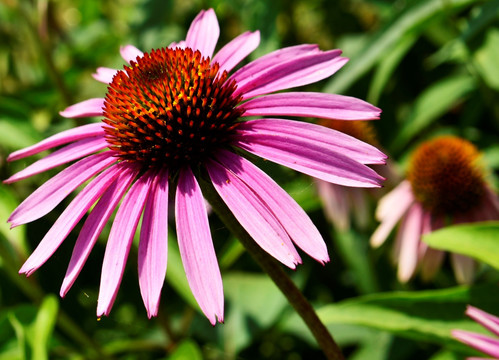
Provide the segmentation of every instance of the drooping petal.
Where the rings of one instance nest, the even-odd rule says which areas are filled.
[[[16,208],[11,215],[8,221],[13,227],[30,222],[42,217],[53,209],[67,196],[84,182],[116,161],[111,151],[107,151],[102,153],[96,154],[83,159],[65,169],[50,179],[37,189]]]
[[[217,158],[225,168],[232,172],[240,179],[244,181],[249,188],[255,192],[264,204],[268,207],[278,220],[296,245],[309,255],[321,263],[328,262],[329,258],[326,245],[321,235],[304,210],[273,180],[266,174],[246,159],[227,151],[221,151],[217,154]]]
[[[340,57],[341,50],[332,50],[329,51],[303,55],[270,67],[242,81],[237,82],[238,86],[233,96],[241,95],[245,99],[282,90],[310,84],[324,79],[330,76],[340,69],[349,59]]]
[[[476,264],[475,260],[467,256],[455,253],[451,253],[450,258],[452,266],[456,280],[459,284],[472,284],[473,280],[475,274]]]
[[[260,40],[260,34],[259,30],[254,32],[246,32],[235,38],[218,51],[212,60],[213,63],[218,62],[220,67],[219,68],[220,72],[226,71],[229,72],[247,56],[258,47]]]
[[[357,162],[364,164],[384,164],[386,160],[387,156],[375,147],[339,131],[315,124],[298,121],[268,118],[264,119],[251,120],[241,123],[237,128],[236,140],[241,138],[248,142],[254,142],[263,137],[301,143],[303,147],[312,146],[323,146],[330,150],[348,157]]]
[[[268,95],[252,99],[240,105],[245,111],[243,116],[272,116],[279,115],[313,117],[330,119],[349,120],[365,120],[378,119],[382,110],[364,101],[354,97],[332,94],[308,92],[288,92]]]
[[[482,352],[495,358],[499,358],[499,339],[495,339],[485,335],[480,334],[462,330],[452,330],[452,336],[462,342]]]
[[[234,137],[233,145],[266,159],[328,182],[355,187],[379,187],[383,178],[370,168],[344,154],[349,149],[347,148],[342,152],[333,148],[322,141],[308,138],[307,132],[303,131],[303,137],[296,135],[290,135],[286,133],[257,131],[239,131]]]
[[[114,69],[105,67],[100,67],[96,69],[96,73],[91,75],[93,78],[100,82],[107,84],[111,83],[114,76],[119,70]]]
[[[103,112],[102,108],[104,107],[104,98],[92,98],[67,107],[67,108],[59,113],[62,116],[68,118],[78,118],[83,117],[102,116]]]
[[[116,166],[121,168],[120,175],[108,188],[97,203],[88,216],[82,228],[76,241],[68,267],[60,291],[60,296],[64,297],[77,278],[99,236],[114,210],[138,173],[138,169],[132,167],[127,163],[121,163]]]
[[[217,163],[213,162],[206,163],[207,170],[215,188],[223,200],[239,222],[261,248],[290,268],[294,269],[297,264],[301,263],[301,259],[295,249],[288,235],[277,218],[262,201],[261,198],[242,181],[230,171]]]
[[[110,232],[103,261],[97,311],[97,316],[108,315],[112,307],[118,291],[123,275],[124,270],[137,225],[143,210],[150,188],[153,177],[153,171],[149,170],[134,183],[125,197],[118,210]]]
[[[93,123],[91,124],[85,125],[60,132],[43,140],[38,143],[26,148],[16,151],[9,155],[6,161],[13,161],[27,157],[52,148],[72,142],[91,137],[100,136],[104,136],[104,131],[102,127],[102,123]]]
[[[499,318],[488,313],[475,307],[468,305],[466,310],[466,314],[481,325],[489,330],[495,334],[499,336]]]
[[[180,171],[175,202],[175,210],[176,224],[180,254],[190,288],[202,311],[214,326],[217,320],[223,323],[224,313],[223,284],[211,236],[205,204],[200,188],[190,168],[185,168]]]
[[[372,235],[370,241],[371,246],[376,247],[381,245],[386,239],[392,230],[414,202],[415,200],[411,191],[410,182],[404,181],[391,192],[386,195],[380,200],[376,214],[377,219],[382,221],[381,223]],[[390,203],[393,207],[389,208]]]
[[[4,183],[12,183],[29,177],[61,165],[86,156],[107,147],[108,143],[103,136],[97,136],[99,137],[87,138],[73,143],[50,154],[27,167],[4,181]]]
[[[406,282],[411,278],[415,271],[419,261],[418,254],[418,250],[421,234],[423,215],[423,211],[422,206],[418,203],[414,203],[409,209],[399,230],[400,248],[398,263],[398,279],[402,282]]]
[[[204,57],[212,57],[216,45],[219,37],[220,31],[216,15],[213,9],[208,9],[200,12],[192,22],[188,31],[185,42],[186,46],[191,48],[194,50],[199,50]]]
[[[425,250],[421,260],[421,276],[424,281],[429,281],[437,272],[440,268],[444,259],[445,252],[440,250],[434,249],[428,246],[423,242],[420,244],[426,246],[426,250]],[[437,226],[441,227],[443,225],[436,225],[440,222],[438,217],[432,220],[432,213],[425,211],[423,217],[422,232],[422,236],[430,232]]]
[[[267,69],[278,64],[288,61],[289,59],[299,57],[308,54],[318,53],[319,49],[317,45],[309,44],[304,44],[280,49],[276,50],[257,59],[244,66],[232,74],[230,78],[239,83],[247,81],[254,76]]]
[[[320,180],[316,181],[319,196],[321,200],[328,219],[334,224],[336,228],[342,231],[348,230],[350,227],[350,218],[348,200],[346,192],[353,189],[347,189],[341,186],[339,186]]]
[[[149,317],[157,316],[161,291],[164,283],[167,267],[167,253],[168,247],[167,243],[168,233],[168,171],[162,169],[155,177],[151,188],[151,192],[146,203],[144,213],[141,230],[138,252],[138,272],[141,295]]]
[[[143,52],[139,50],[139,49],[132,45],[128,45],[124,46],[120,46],[120,53],[124,60],[128,62],[130,64],[131,61],[136,61],[137,56],[138,57],[142,57],[143,56]]]
[[[81,191],[66,208],[44,237],[30,256],[20,269],[19,273],[24,273],[28,276],[35,271],[48,260],[83,216],[108,187],[116,178],[119,174],[119,167],[113,166],[100,174]]]

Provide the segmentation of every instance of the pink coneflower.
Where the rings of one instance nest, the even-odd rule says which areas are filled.
[[[462,330],[452,330],[452,336],[458,340],[488,355],[492,356],[496,359],[499,359],[499,338],[495,338],[481,334]],[[497,336],[499,336],[499,318],[472,306],[468,305],[466,311],[466,315],[467,315],[485,328],[493,333]],[[468,357],[467,360],[482,359],[486,358]]]
[[[412,156],[406,180],[402,181],[397,187],[381,199],[376,212],[376,218],[382,222],[372,236],[371,243],[375,247],[382,244],[397,223],[401,221],[396,237],[395,256],[398,262],[398,279],[404,283],[409,280],[420,265],[423,279],[428,280],[437,272],[444,258],[444,252],[430,248],[420,239],[422,235],[452,223],[454,224],[499,219],[499,203],[496,196],[485,182],[485,172],[480,161],[480,154],[474,145],[463,139],[452,136],[442,136],[419,145]],[[470,283],[474,275],[475,262],[469,257],[451,253],[451,261],[457,281],[461,283]]]
[[[324,211],[327,218],[338,230],[342,231],[349,230],[351,223],[351,217],[359,228],[365,228],[369,221],[370,214],[368,189],[341,186],[321,180],[316,180],[317,191],[323,205]],[[344,133],[374,146],[379,147],[374,127],[370,121],[350,121],[323,119],[319,124]],[[383,168],[387,167],[384,164]]]
[[[244,157],[250,153],[324,180],[348,186],[378,187],[382,178],[364,164],[382,164],[386,157],[376,148],[336,131],[308,123],[267,117],[244,121],[245,116],[305,116],[347,119],[377,119],[380,113],[379,109],[359,99],[331,94],[292,92],[270,93],[315,82],[330,76],[346,63],[339,50],[321,51],[314,45],[300,45],[275,51],[252,62],[229,75],[230,71],[259,45],[259,32],[245,32],[213,54],[219,34],[219,25],[212,9],[199,13],[190,27],[185,41],[144,54],[130,44],[120,50],[128,64],[120,71],[99,67],[95,79],[109,84],[105,98],[90,99],[69,107],[60,114],[66,118],[100,116],[103,122],[86,125],[59,133],[33,146],[10,154],[9,161],[15,160],[61,145],[70,143],[9,178],[6,182],[11,183],[73,160],[83,158],[65,169],[41,186],[14,211],[9,220],[15,226],[30,222],[45,215],[80,185],[95,176],[68,206],[22,267],[20,273],[31,274],[50,257],[77,223],[95,203],[80,232],[61,289],[61,296],[65,295],[77,277],[99,235],[113,212],[118,207],[104,255],[97,311],[98,316],[109,314],[117,293],[137,225],[142,215],[138,256],[138,270],[141,293],[149,317],[156,315],[167,264],[167,212],[169,194],[175,197],[175,219],[180,252],[189,285],[200,307],[212,324],[223,321],[223,292],[221,276],[211,237],[205,204],[198,181],[201,177],[210,181],[239,222],[262,248],[291,269],[302,261],[294,245],[321,263],[329,261],[325,243],[306,213],[270,178]]]

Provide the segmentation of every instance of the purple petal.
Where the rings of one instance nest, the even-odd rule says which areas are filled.
[[[83,117],[102,116],[103,112],[102,108],[104,107],[104,103],[105,99],[103,98],[92,98],[70,106],[65,109],[59,113],[62,116],[68,118],[78,118]]]
[[[218,321],[223,323],[224,311],[223,284],[211,236],[205,204],[200,188],[190,168],[185,168],[180,171],[176,193],[175,208],[176,225],[180,254],[190,288],[201,309],[213,326]]]
[[[375,147],[346,134],[320,125],[298,121],[266,118],[262,119],[247,121],[239,124],[236,139],[242,138],[249,142],[257,138],[266,137],[284,139],[287,141],[294,141],[302,144],[300,146],[309,147],[322,146],[333,152],[339,153],[356,161],[363,164],[385,164],[387,156]]]
[[[26,148],[16,151],[9,155],[6,161],[13,161],[24,158],[55,147],[72,142],[91,137],[98,136],[104,136],[105,133],[102,127],[103,123],[93,123],[91,124],[85,125],[64,131],[49,137],[38,143]]]
[[[79,186],[84,182],[116,161],[113,156],[114,152],[106,151],[106,152],[93,155],[83,159],[63,170],[43,184],[19,205],[12,213],[8,221],[11,222],[13,227],[33,221],[42,217],[53,209],[66,197]]]
[[[143,52],[136,48],[135,46],[131,45],[128,45],[120,47],[120,53],[124,60],[128,62],[130,64],[131,61],[136,61],[137,56],[138,57],[142,57],[143,56]]]
[[[270,67],[286,62],[290,59],[308,54],[319,53],[318,45],[305,44],[296,46],[288,47],[276,50],[257,59],[244,66],[229,77],[238,83],[246,82],[254,76],[267,69]]]
[[[239,178],[230,171],[217,163],[213,162],[209,162],[206,167],[215,188],[236,218],[249,234],[261,248],[290,268],[294,269],[301,260],[285,230],[275,216],[257,194],[251,189]]]
[[[333,223],[336,228],[342,231],[347,231],[350,227],[350,221],[349,206],[347,192],[353,189],[351,188],[347,188],[326,182],[321,180],[316,180],[318,194],[322,202],[325,213],[329,221]]]
[[[499,358],[499,340],[490,337],[485,335],[480,334],[462,330],[452,330],[452,336],[458,340],[482,352],[495,358]]]
[[[96,69],[96,73],[92,74],[93,78],[100,82],[107,84],[111,83],[115,74],[120,70],[104,67],[100,67]]]
[[[423,213],[422,206],[418,203],[414,203],[409,209],[399,230],[400,242],[400,252],[398,262],[398,279],[402,282],[407,282],[412,276],[419,262],[418,251],[421,236]]]
[[[289,135],[285,133],[252,131],[240,131],[233,144],[249,152],[306,174],[336,184],[355,187],[379,187],[383,178],[370,168],[344,154],[350,149],[336,150],[319,140],[309,139],[306,129],[299,135]]]
[[[117,179],[108,188],[97,203],[88,216],[80,232],[74,247],[70,261],[60,291],[60,296],[64,297],[77,278],[100,234],[116,207],[138,173],[137,169],[130,167],[128,163],[121,163],[116,166],[121,167],[121,173]]]
[[[99,137],[88,138],[78,141],[56,151],[37,161],[4,181],[6,183],[12,183],[29,177],[61,165],[86,156],[107,147],[108,143],[103,136],[97,136]]]
[[[155,177],[151,188],[151,192],[146,203],[141,230],[139,247],[138,252],[138,271],[140,290],[149,318],[157,316],[161,291],[164,283],[167,267],[167,254],[168,248],[167,244],[168,232],[168,171],[162,170]]]
[[[372,235],[370,241],[371,245],[375,247],[380,246],[386,239],[392,230],[409,208],[413,204],[415,200],[412,192],[410,183],[406,180],[405,180],[389,193],[380,200],[376,213],[376,218],[382,222]]]
[[[185,43],[187,47],[200,51],[203,57],[212,57],[216,45],[219,37],[220,31],[216,15],[213,9],[208,9],[200,12],[193,21],[187,33]]]
[[[279,185],[266,174],[250,162],[239,156],[227,151],[222,151],[218,153],[217,158],[225,168],[234,173],[239,179],[243,180],[250,189],[259,196],[262,201],[272,212],[284,228],[295,244],[299,247],[306,253],[321,263],[328,262],[329,258],[326,245],[321,235],[306,213]]]
[[[456,279],[459,284],[472,284],[475,273],[476,264],[475,260],[467,256],[455,253],[451,253],[450,256],[451,262]]]
[[[247,56],[258,47],[260,40],[260,35],[259,30],[255,32],[246,32],[240,35],[227,44],[221,49],[217,53],[212,60],[213,63],[218,62],[220,67],[219,68],[220,72],[226,71],[229,72]]]
[[[340,57],[341,50],[332,50],[325,52],[321,52],[299,56],[273,66],[270,66],[242,81],[237,81],[238,86],[233,96],[241,95],[246,99],[260,95],[309,84],[322,80],[332,75],[344,65],[349,59]]]
[[[497,317],[484,311],[470,305],[468,305],[466,310],[466,314],[471,318],[495,334],[499,336],[499,317]]]
[[[362,100],[352,97],[333,94],[306,92],[291,92],[289,93],[281,93],[268,95],[252,99],[241,105],[245,112],[242,116],[272,116],[277,115],[298,116],[345,120],[363,120],[378,119],[382,110]]]
[[[41,241],[31,255],[20,269],[19,273],[24,273],[28,276],[35,271],[49,259],[78,222],[88,210],[116,178],[119,173],[119,169],[116,165],[103,172],[85,187],[73,200],[66,208]]]
[[[134,183],[118,209],[117,213],[110,232],[103,261],[97,311],[97,316],[108,315],[112,307],[118,291],[122,278],[125,266],[136,228],[146,201],[154,174],[150,169]]]

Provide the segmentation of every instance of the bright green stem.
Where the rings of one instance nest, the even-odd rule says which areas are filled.
[[[321,321],[308,301],[286,273],[278,262],[266,252],[260,248],[239,223],[232,213],[221,199],[211,183],[201,180],[201,185],[204,197],[208,200],[213,209],[232,233],[236,236],[258,264],[271,278],[288,300],[303,320],[315,338],[319,346],[328,360],[343,360],[344,358],[340,349],[327,329]]]

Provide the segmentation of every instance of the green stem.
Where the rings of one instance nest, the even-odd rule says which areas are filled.
[[[271,278],[288,300],[303,320],[312,333],[327,359],[332,360],[343,360],[344,358],[340,349],[327,329],[321,321],[308,301],[286,273],[278,262],[266,252],[262,250],[240,224],[222,200],[210,182],[201,179],[201,185],[204,197],[208,200],[213,209],[232,233],[236,236],[258,264]]]

